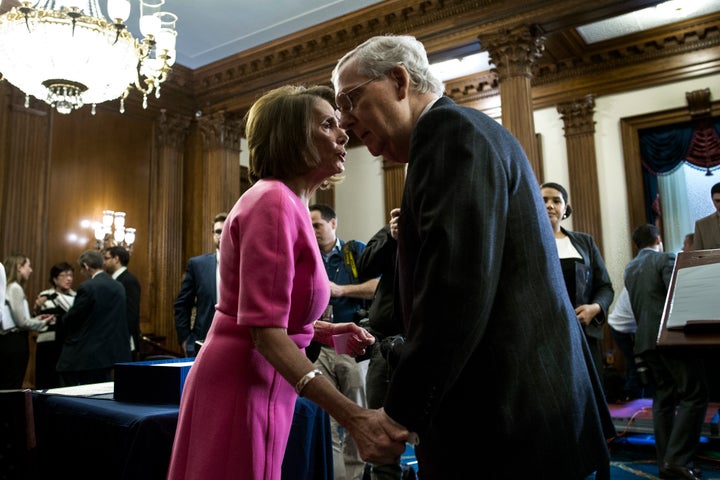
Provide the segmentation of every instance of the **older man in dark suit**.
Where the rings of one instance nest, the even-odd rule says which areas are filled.
[[[466,478],[513,479],[521,478],[578,480],[597,473],[597,478],[608,478],[610,460],[605,438],[614,434],[603,392],[586,343],[566,291],[556,247],[535,177],[519,142],[498,123],[477,110],[459,106],[443,95],[443,84],[430,73],[424,47],[411,36],[374,37],[340,59],[332,75],[342,127],[351,130],[375,156],[408,164],[399,222],[397,303],[407,331],[406,341],[389,386],[384,408],[390,417],[419,435],[415,451],[419,464],[418,476],[424,480]]]
[[[213,234],[214,252],[193,257],[189,260],[180,290],[174,303],[175,324],[179,342],[187,356],[191,357],[196,355],[196,341],[204,341],[213,319],[218,293],[218,268],[220,239],[227,213],[221,212],[216,215],[213,220]]]
[[[654,379],[653,412],[653,424],[657,457],[660,477],[664,479],[676,479],[695,480],[700,477],[694,469],[692,460],[698,445],[709,399],[703,359],[689,351],[657,350],[657,339],[666,298],[675,262],[675,254],[664,252],[659,230],[653,225],[647,224],[636,227],[631,238],[639,250],[636,257],[626,266],[624,279],[634,316],[638,324],[635,338],[634,355],[646,363]]]
[[[115,363],[131,361],[130,340],[126,319],[126,297],[124,287],[103,271],[103,256],[99,251],[89,250],[82,253],[78,260],[80,270],[88,279],[79,285],[73,305],[67,313],[58,319],[64,340],[57,367],[62,386],[68,386],[112,381],[112,370]]]

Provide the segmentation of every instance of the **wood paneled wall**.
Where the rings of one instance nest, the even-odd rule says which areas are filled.
[[[19,250],[32,258],[34,273],[25,293],[32,299],[46,284],[50,265],[63,260],[74,263],[82,250],[94,247],[93,231],[80,229],[81,219],[99,219],[103,208],[126,210],[128,225],[139,229],[130,267],[142,285],[141,317],[143,332],[166,337],[168,347],[179,351],[175,334],[172,307],[188,258],[212,250],[210,223],[216,212],[229,209],[244,188],[239,159],[242,115],[258,95],[272,87],[286,83],[328,83],[332,66],[341,55],[373,34],[410,33],[423,41],[432,56],[469,44],[479,50],[482,41],[494,33],[538,23],[537,31],[546,36],[545,49],[534,70],[531,90],[533,109],[571,102],[590,94],[605,95],[719,72],[720,30],[717,15],[648,32],[647,36],[577,48],[579,39],[566,29],[623,10],[628,11],[657,1],[622,0],[527,2],[523,0],[457,1],[388,0],[333,22],[318,26],[194,71],[175,65],[160,99],[150,98],[147,111],[141,108],[138,92],[132,92],[121,115],[116,102],[100,105],[94,117],[87,106],[66,116],[53,112],[42,102],[31,99],[29,110],[24,107],[24,96],[6,82],[0,83],[0,257]],[[447,94],[459,103],[490,111],[500,108],[498,73],[490,71],[447,82]],[[401,166],[385,165],[386,204],[398,207],[405,173]],[[86,240],[69,241],[72,232]]]

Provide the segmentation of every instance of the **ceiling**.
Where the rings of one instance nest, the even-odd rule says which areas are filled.
[[[345,15],[382,2],[381,0],[189,0],[166,0],[163,9],[178,15],[177,62],[191,69],[196,69],[233,55],[325,22],[331,21]],[[720,0],[674,0],[658,6],[632,12],[577,28],[577,33],[589,44],[623,36],[664,25],[681,19],[720,11]],[[465,62],[464,69],[475,71],[486,68],[487,54],[471,62]],[[139,36],[136,26],[138,13],[136,0],[132,0],[134,5],[128,25],[135,35]],[[446,73],[444,77],[464,75],[465,71],[458,73]]]
[[[290,35],[319,24],[330,21],[382,2],[382,0],[166,0],[162,9],[177,14],[177,63],[194,70],[276,39]],[[665,8],[651,8],[626,14],[580,27],[576,31],[588,44],[627,35],[689,17],[720,11],[720,0],[674,0],[665,4]],[[476,55],[459,67],[465,67],[458,75],[464,75],[469,71],[486,68],[487,55],[481,56]],[[140,37],[138,28],[139,0],[131,0],[132,10],[127,23],[129,29],[136,37]],[[0,14],[21,3],[17,0],[1,0]],[[442,73],[442,77],[459,76],[454,73]],[[105,11],[106,2],[100,0],[101,10]],[[57,4],[62,4],[64,0],[55,0]]]

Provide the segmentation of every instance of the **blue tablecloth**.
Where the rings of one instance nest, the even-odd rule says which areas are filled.
[[[50,478],[142,480],[165,480],[178,416],[178,405],[155,405],[119,402],[109,399],[51,395],[34,392],[33,404],[39,466],[42,476],[46,475]],[[313,403],[300,397],[296,404],[292,428],[283,466],[283,478],[289,480],[331,480],[333,476],[331,436],[328,415]]]

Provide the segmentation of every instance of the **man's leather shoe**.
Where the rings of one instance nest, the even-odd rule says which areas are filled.
[[[659,475],[661,479],[676,480],[701,480],[701,477],[696,475],[696,473],[693,469],[686,466],[682,466],[665,464],[660,470]]]

